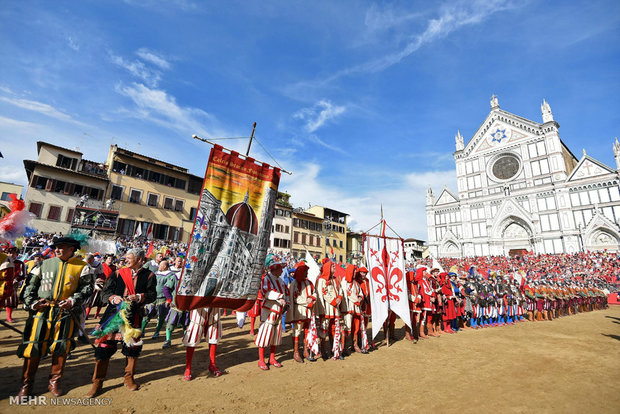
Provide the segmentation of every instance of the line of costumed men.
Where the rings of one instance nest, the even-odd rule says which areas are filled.
[[[183,260],[180,256],[171,267],[161,254],[147,262],[143,249],[130,249],[125,256],[125,266],[119,269],[105,265],[102,280],[93,280],[93,269],[100,265],[90,264],[74,255],[81,243],[70,237],[56,239],[52,247],[56,256],[31,269],[23,297],[24,305],[29,314],[17,355],[24,360],[20,397],[30,396],[40,358],[51,355],[52,365],[48,388],[55,397],[63,394],[60,384],[68,354],[75,346],[75,335],[79,329],[84,336],[82,314],[97,304],[106,305],[104,314],[92,334],[95,338],[95,363],[92,387],[86,396],[93,397],[101,392],[110,360],[120,346],[125,359],[124,384],[130,391],[140,388],[134,378],[143,343],[143,332],[150,318],[157,317],[155,336],[166,323],[166,339],[162,349],[170,347],[172,331],[179,327],[184,330],[183,343],[186,348],[185,380],[192,380],[191,368],[195,347],[205,338],[210,348],[209,372],[216,377],[222,375],[215,363],[217,347],[222,335],[221,308],[201,308],[188,312],[175,309],[174,298]],[[371,311],[367,268],[349,265],[344,268],[325,258],[315,286],[308,278],[308,266],[302,261],[295,266],[290,284],[281,277],[285,264],[275,255],[268,253],[257,302],[249,314],[254,335],[254,318],[261,318],[254,342],[258,348],[258,367],[264,370],[283,367],[276,357],[277,348],[282,342],[283,321],[293,325],[294,361],[315,361],[316,357],[342,359],[352,351],[365,354],[375,346],[366,333]],[[461,272],[454,266],[449,273],[420,267],[406,273],[413,330],[406,329],[406,339],[416,340],[467,329],[510,324],[527,319],[531,321],[553,318],[606,307],[608,290],[593,282],[581,283],[572,279],[527,281],[522,275],[493,275],[486,280],[473,270]],[[393,336],[396,315],[391,312],[383,327]]]

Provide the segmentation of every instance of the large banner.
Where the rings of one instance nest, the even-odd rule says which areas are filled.
[[[409,309],[404,265],[403,242],[399,239],[387,238],[383,236],[365,235],[365,248],[366,261],[369,271],[369,281],[372,318],[372,338],[376,337],[388,315],[389,310],[395,313],[411,328],[411,323]]]
[[[179,309],[188,310],[203,307],[219,307],[245,311],[252,307],[258,292],[270,235],[280,175],[280,170],[265,164],[257,164],[253,158],[241,158],[237,152],[226,153],[221,146],[215,145],[210,154],[198,208],[176,296],[176,304]]]

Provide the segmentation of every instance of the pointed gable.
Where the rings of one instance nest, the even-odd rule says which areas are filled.
[[[454,203],[458,203],[458,199],[451,191],[446,188],[444,188],[438,198],[434,205],[436,206]]]
[[[541,126],[536,122],[523,118],[500,109],[496,109],[491,111],[485,120],[465,147],[463,152],[466,157],[471,154],[499,148],[533,136],[541,134]]]
[[[610,168],[597,160],[589,156],[584,154],[584,155],[567,179],[567,181],[572,181],[614,173],[616,172]]]

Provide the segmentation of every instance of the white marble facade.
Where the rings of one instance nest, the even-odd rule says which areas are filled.
[[[494,95],[491,99],[491,111],[467,145],[459,131],[455,138],[455,157],[458,191],[457,195],[445,188],[436,195],[430,187],[427,192],[426,203],[429,249],[436,257],[448,257],[515,254],[523,250],[545,253],[576,252],[590,250],[618,251],[620,240],[620,195],[618,171],[587,155],[585,149],[579,159],[563,143],[558,132],[559,124],[554,120],[550,105],[544,99],[541,105],[542,124],[510,113],[500,108],[498,98]],[[620,144],[616,138],[613,148],[617,168],[620,168]]]

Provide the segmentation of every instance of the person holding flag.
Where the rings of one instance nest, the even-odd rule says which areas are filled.
[[[265,362],[265,350],[268,346],[270,350],[269,365],[279,368],[283,366],[276,359],[275,355],[277,346],[281,344],[281,338],[282,330],[281,319],[289,304],[290,293],[288,288],[280,278],[283,270],[283,264],[278,257],[271,253],[266,256],[265,265],[267,272],[262,282],[260,290],[262,294],[263,300],[261,312],[261,321],[255,341],[256,346],[259,348],[259,357],[258,366],[263,370],[268,370],[269,366]]]

